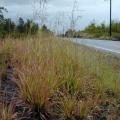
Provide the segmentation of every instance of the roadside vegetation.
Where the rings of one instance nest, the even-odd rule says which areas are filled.
[[[45,119],[50,120],[48,119],[55,120],[61,119],[72,120],[96,120],[104,118],[107,119],[119,120],[119,107],[120,85],[119,87],[120,82],[119,69],[120,63],[118,62],[120,58],[109,54],[105,54],[87,47],[78,45],[71,42],[60,39],[52,36],[46,37],[37,36],[37,37],[29,39],[22,40],[7,39],[2,42],[4,47],[4,51],[9,49],[12,57],[10,63],[12,67],[14,67],[15,80],[19,88],[19,95],[26,104],[30,105],[31,108],[36,114],[35,118],[40,120]]]
[[[71,29],[67,31],[66,30],[65,36],[68,37],[83,38],[89,38],[104,39],[119,40],[120,38],[120,22],[114,21],[112,23],[112,36],[110,39],[109,34],[109,25],[107,25],[104,23],[100,24],[102,25],[97,25],[96,23],[92,23],[88,26],[82,31],[71,30]]]

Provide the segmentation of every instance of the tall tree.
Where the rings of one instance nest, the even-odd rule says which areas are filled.
[[[20,17],[19,19],[19,23],[18,24],[17,29],[19,33],[24,33],[25,31],[24,25],[24,21],[23,18]]]
[[[3,7],[0,7],[0,22],[3,22],[4,18],[3,13],[3,11],[7,12],[7,9]]]
[[[39,28],[38,24],[34,23],[33,20],[29,20],[29,18],[26,23],[24,25],[25,31],[26,29],[26,34],[33,34],[37,33],[37,32]]]
[[[11,22],[13,21],[9,18],[7,19],[6,20],[5,18],[4,29],[8,35],[9,34],[15,32],[15,28],[16,26],[14,22]]]
[[[3,7],[0,6],[0,37],[4,37],[5,36],[4,23],[5,21],[3,13],[4,11],[7,12],[7,9]]]

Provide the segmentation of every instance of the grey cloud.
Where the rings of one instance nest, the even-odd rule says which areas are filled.
[[[4,0],[3,3],[7,5],[7,6],[12,5],[22,5],[29,4],[35,0]]]
[[[26,4],[30,4],[34,2],[34,1],[38,2],[36,1],[40,1],[38,0],[3,0],[3,4],[4,3],[8,5],[12,5],[17,4],[21,5]],[[48,3],[52,4],[56,6],[67,6],[68,4],[68,6],[72,4],[70,3],[74,0],[48,0]]]
[[[78,13],[77,14],[83,17],[79,20],[78,25],[79,28],[83,28],[87,25],[94,19],[98,22],[96,23],[100,23],[104,21],[107,23],[109,22],[109,0],[105,1],[106,0],[78,0],[78,6],[79,10],[82,10]],[[7,7],[9,12],[8,12],[6,16],[8,16],[12,18],[16,18],[16,16],[23,16],[25,18],[32,18],[33,14],[33,11],[32,4],[34,0],[5,0],[5,4]],[[70,16],[70,13],[72,9],[73,5],[73,0],[49,0],[48,4],[48,8],[47,10],[48,16],[51,16],[51,20],[52,22],[54,18],[55,19],[56,14],[61,13],[59,12],[64,12],[66,16]],[[120,20],[119,12],[120,4],[120,0],[114,0],[113,3],[113,14],[112,12],[113,19]],[[69,17],[68,19],[64,22],[69,21]],[[49,20],[50,22],[50,19]]]

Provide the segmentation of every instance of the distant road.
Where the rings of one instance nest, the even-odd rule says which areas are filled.
[[[73,41],[79,44],[86,45],[87,46],[96,48],[101,50],[105,50],[106,51],[115,53],[120,54],[120,42],[118,41],[113,41],[103,40],[99,40],[85,39],[80,39],[76,38],[78,39],[73,39]]]

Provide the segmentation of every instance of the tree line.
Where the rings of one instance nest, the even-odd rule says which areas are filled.
[[[109,25],[107,25],[104,23],[103,23],[99,25],[98,25],[95,23],[91,23],[91,24],[87,26],[84,30],[80,31],[81,30],[78,31],[70,29],[66,31],[66,34],[65,32],[64,36],[69,37],[78,37],[78,38],[83,36],[83,34],[88,35],[92,35],[97,38],[100,37],[105,36],[109,36]],[[116,21],[112,21],[112,33],[113,37],[120,38],[120,22]],[[87,33],[89,34],[84,34]],[[85,37],[87,37],[86,35]]]
[[[101,35],[100,36],[105,34],[109,35],[109,29],[110,31],[109,26],[110,25],[105,25],[105,23],[103,23],[100,25],[96,25],[95,23],[91,23],[88,27],[86,27],[84,31],[88,32],[89,33],[94,33],[99,35],[97,36]],[[116,34],[120,34],[120,22],[114,21],[112,21],[112,31],[113,35]]]
[[[33,35],[37,33],[39,29],[39,28],[38,24],[34,22],[35,21],[29,19],[26,21],[22,20],[24,19],[20,17],[17,22],[18,23],[16,23],[9,18],[5,18],[3,14],[4,10],[6,13],[7,11],[4,7],[0,7],[0,37],[3,38],[7,36],[17,37],[29,35],[27,34],[32,35]]]

